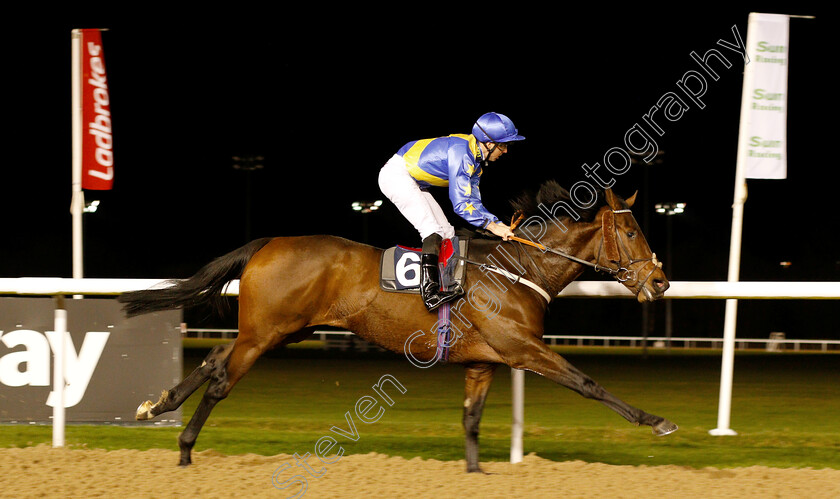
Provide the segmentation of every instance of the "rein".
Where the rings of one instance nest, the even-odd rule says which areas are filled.
[[[557,255],[593,268],[597,272],[604,272],[609,274],[619,282],[623,283],[636,277],[636,272],[632,269],[621,266],[621,257],[619,251],[617,260],[612,258],[611,262],[618,264],[617,268],[601,265],[597,263],[600,259],[600,251],[609,232],[611,238],[616,236],[616,230],[613,223],[613,231],[608,231],[606,227],[606,220],[602,224],[603,234],[601,244],[595,263],[584,260],[564,252],[533,241],[515,236],[509,238],[511,240],[537,248],[543,251]],[[628,266],[632,265],[639,262],[652,261],[657,269],[662,267],[661,262],[657,261],[654,253],[651,258],[641,259],[628,259]],[[612,210],[607,213],[616,214],[633,213],[628,209]],[[522,214],[519,218],[512,222],[511,229],[515,228],[522,219]],[[614,239],[620,243],[621,239],[617,237]]]
[[[565,258],[592,268],[597,272],[605,272],[621,283],[633,280],[637,281],[635,287],[637,292],[641,289],[656,269],[662,267],[662,263],[657,260],[655,252],[650,258],[638,259],[628,259],[626,267],[621,264],[621,252],[629,253],[618,236],[614,221],[614,214],[633,214],[629,208],[620,210],[611,210],[604,215],[610,214],[608,219],[606,215],[602,221],[602,237],[595,263],[587,261],[562,251],[513,235],[509,240],[530,246]],[[519,282],[537,291],[547,302],[551,302],[551,296],[542,288],[530,281],[493,265],[476,262],[461,257],[464,261],[478,266],[483,270],[488,270],[506,276],[514,283]],[[653,262],[653,267],[643,280],[639,281],[637,271],[629,267],[641,262]],[[613,267],[598,264],[601,258],[601,250],[605,245],[608,246],[606,257],[617,266]],[[515,213],[510,226],[511,230],[515,229],[524,217],[520,212],[518,219]],[[611,230],[607,230],[609,225]]]

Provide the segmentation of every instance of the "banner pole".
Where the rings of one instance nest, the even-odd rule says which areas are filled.
[[[786,178],[786,146],[782,146],[781,153],[774,152],[781,160],[780,164],[770,166],[753,164],[748,167],[749,155],[755,152],[764,153],[766,149],[779,150],[779,144],[784,144],[784,121],[781,129],[766,125],[780,122],[755,113],[778,112],[783,109],[786,117],[786,109],[756,107],[756,100],[764,99],[764,93],[755,95],[753,90],[766,92],[766,88],[772,88],[773,99],[784,96],[785,107],[787,100],[787,57],[789,42],[788,25],[790,17],[814,18],[810,16],[795,16],[750,12],[748,20],[747,37],[745,45],[745,68],[743,81],[735,180],[728,277],[728,282],[739,282],[739,275],[744,205],[747,197],[746,178]],[[709,431],[710,435],[737,435],[730,427],[731,404],[734,364],[734,349],[737,319],[737,299],[727,299],[726,303],[723,342],[718,420],[717,428]],[[758,147],[751,143],[753,139],[760,142],[766,131],[774,139]],[[767,64],[774,64],[785,63],[781,70],[768,70]],[[765,54],[783,53],[784,57],[780,61]],[[755,51],[756,61],[750,65],[749,51]],[[779,28],[777,23],[784,18],[784,29]],[[761,88],[755,89],[757,80]],[[768,30],[768,22],[774,27]]]
[[[717,427],[708,433],[717,436],[738,435],[730,426],[732,388],[734,375],[734,348],[736,333],[738,299],[726,299],[725,311],[719,402]],[[747,189],[745,176],[746,148],[739,144],[736,166],[730,246],[730,255],[727,282],[738,282],[740,274],[740,263],[744,208],[747,196]],[[746,115],[747,98],[743,98],[741,114],[740,130],[739,135],[743,137],[748,125]],[[745,73],[744,84],[744,92],[750,83]],[[748,48],[750,38],[748,33]]]
[[[81,98],[81,30],[73,29],[71,36],[71,67],[72,115],[72,149],[71,204],[70,208],[72,219],[72,277],[78,279],[83,278],[83,245],[82,218],[84,206],[84,196],[82,188],[82,121]]]
[[[749,128],[749,92],[752,87],[752,71],[748,66],[744,72],[739,127],[739,139],[737,151],[730,244],[730,251],[727,282],[735,282],[739,281],[741,247],[744,205],[747,197],[747,191],[745,175],[747,149],[743,143]],[[725,313],[717,427],[708,433],[717,436],[738,434],[729,428],[730,424],[732,387],[734,370],[734,347],[736,332],[738,300],[734,299],[726,299]],[[750,13],[745,50],[751,49],[754,45],[755,32],[751,29],[753,13]],[[745,66],[750,63],[747,59]]]

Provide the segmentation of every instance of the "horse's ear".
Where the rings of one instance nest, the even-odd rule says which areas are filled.
[[[628,206],[631,207],[633,206],[635,199],[638,193],[638,191],[637,190],[634,194],[625,200]]]
[[[605,192],[605,198],[607,203],[609,207],[613,209],[613,210],[620,209],[619,203],[617,195],[613,193],[612,189],[607,189],[603,192]]]

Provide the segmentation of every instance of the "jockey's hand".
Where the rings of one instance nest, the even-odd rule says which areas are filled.
[[[506,241],[515,235],[514,234],[508,225],[498,222],[491,222],[486,226],[486,230],[487,230],[495,235],[500,237]]]

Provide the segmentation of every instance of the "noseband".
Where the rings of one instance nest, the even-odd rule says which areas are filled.
[[[619,235],[614,222],[614,214],[633,214],[630,209],[606,211],[602,219],[602,237],[595,263],[584,260],[559,250],[525,239],[514,236],[512,240],[535,247],[542,250],[571,260],[593,268],[597,272],[603,272],[610,275],[619,282],[623,284],[629,281],[636,281],[636,285],[632,289],[637,295],[656,269],[662,267],[662,263],[657,260],[655,252],[650,258],[636,259],[627,258],[626,267],[622,262],[622,252],[629,254]],[[643,280],[638,281],[638,271],[632,267],[641,262],[650,262],[654,264]],[[601,265],[601,252],[606,246],[605,257],[613,265]],[[648,263],[644,263],[640,270],[646,267]],[[519,220],[511,225],[515,227]]]

